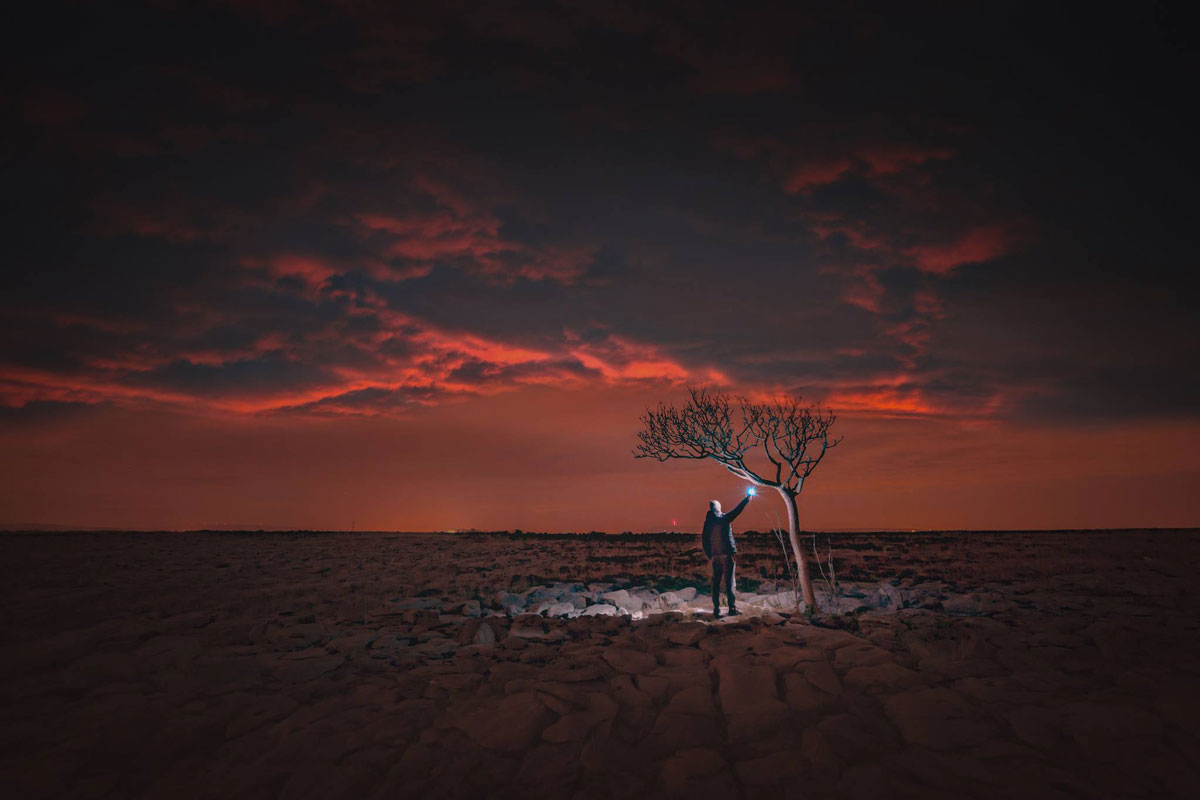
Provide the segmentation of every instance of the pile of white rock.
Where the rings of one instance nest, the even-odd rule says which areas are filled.
[[[712,611],[712,598],[691,586],[661,592],[647,586],[616,587],[611,583],[556,583],[548,586],[535,586],[521,593],[502,591],[491,597],[494,612],[512,616],[530,613],[550,617],[573,618],[581,616],[624,615],[638,617],[659,613],[674,612],[689,614],[699,611]],[[796,606],[794,594],[789,591],[764,593],[743,593],[738,595],[739,606],[766,611],[793,611]],[[481,608],[479,613],[488,613]]]
[[[500,591],[488,598],[467,600],[440,600],[432,597],[396,598],[388,604],[389,614],[400,610],[425,611],[461,619],[489,616],[514,617],[525,614],[567,619],[585,616],[629,616],[637,618],[662,613],[677,613],[687,616],[712,610],[712,597],[692,586],[661,592],[648,585],[619,586],[610,582],[579,583],[557,582],[549,585],[538,585],[521,592]],[[951,614],[971,616],[1009,609],[1015,604],[998,596],[987,594],[959,594],[943,582],[882,581],[877,583],[846,582],[838,584],[836,596],[831,598],[827,586],[819,584],[815,589],[817,609],[822,612],[844,614],[890,614],[905,608],[931,608]],[[807,609],[789,589],[768,582],[758,585],[756,592],[738,591],[737,602],[740,610],[751,615],[773,613],[802,613]]]

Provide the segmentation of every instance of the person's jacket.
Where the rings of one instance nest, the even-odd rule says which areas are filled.
[[[702,531],[702,546],[707,558],[713,558],[714,543],[718,543],[719,554],[731,555],[736,553],[736,547],[730,522],[739,515],[749,501],[748,495],[732,510],[723,514],[719,514],[710,509],[706,516]]]

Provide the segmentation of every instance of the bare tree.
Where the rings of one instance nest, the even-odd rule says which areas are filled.
[[[636,458],[714,460],[734,475],[758,487],[775,489],[783,500],[787,511],[790,547],[797,566],[804,603],[815,609],[815,599],[807,563],[799,537],[797,498],[809,476],[831,448],[842,440],[829,438],[829,432],[837,417],[832,412],[791,397],[761,403],[700,387],[691,387],[689,400],[681,408],[660,403],[656,410],[649,410],[640,418],[643,426],[638,435],[640,443],[634,451]],[[761,457],[762,464],[751,467],[746,460]]]

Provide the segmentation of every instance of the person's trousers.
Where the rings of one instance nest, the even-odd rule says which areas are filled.
[[[728,604],[730,609],[735,608],[735,560],[732,554],[714,554],[711,559],[712,572],[711,581],[711,590],[714,608],[719,608],[719,599],[722,580],[725,579]]]

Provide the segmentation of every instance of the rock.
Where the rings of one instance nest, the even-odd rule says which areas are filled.
[[[578,610],[574,604],[569,602],[559,602],[550,606],[546,611],[547,616],[556,617],[563,616],[574,615]]]
[[[352,653],[357,651],[370,649],[377,637],[376,632],[367,632],[344,637],[330,641],[325,647],[329,653]]]
[[[671,626],[667,632],[667,638],[673,644],[686,647],[693,645],[709,633],[709,626],[701,622],[682,622]]]
[[[497,606],[504,610],[510,611],[517,610],[524,610],[527,601],[520,595],[502,591],[497,593],[494,600]]]
[[[875,759],[898,744],[898,737],[887,719],[874,710],[861,709],[858,713],[844,713],[827,716],[815,726],[840,760],[848,764],[854,764]]]
[[[521,650],[528,646],[528,642],[522,637],[514,635],[508,635],[502,642],[502,644],[506,649],[516,651]]]
[[[900,590],[889,582],[879,582],[870,598],[875,608],[884,609],[896,610],[904,607],[904,602]]]
[[[609,649],[604,652],[603,659],[611,666],[619,672],[634,674],[648,673],[657,666],[657,660],[653,654],[628,648],[614,648]]]
[[[482,609],[478,600],[470,600],[463,604],[459,612],[464,616],[474,618],[480,617],[482,614]]]
[[[735,769],[742,783],[747,786],[771,786],[787,781],[789,786],[794,786],[796,780],[802,776],[802,768],[792,752],[784,751],[769,754],[762,757],[740,761],[735,764]]]
[[[454,654],[458,647],[457,643],[450,639],[445,637],[438,636],[421,643],[413,648],[413,652],[418,654],[427,658],[444,658]]]
[[[830,777],[836,776],[841,768],[841,763],[825,735],[815,727],[805,728],[802,738],[800,753],[809,762],[815,772],[819,775]]]
[[[650,674],[639,674],[636,679],[638,688],[649,695],[658,706],[665,703],[670,693],[671,683],[668,677]]]
[[[851,668],[869,666],[893,662],[893,657],[888,651],[864,641],[839,648],[836,652],[834,662],[837,667],[844,670]]]
[[[543,731],[553,720],[554,716],[532,692],[522,692],[505,697],[497,706],[480,710],[466,716],[456,726],[477,743],[487,748],[509,752],[519,752],[527,749],[539,738]]]
[[[784,681],[787,704],[795,711],[802,712],[813,710],[830,704],[833,700],[833,696],[814,687],[801,673],[789,673],[784,676]]]
[[[654,717],[654,708],[652,699],[648,695],[637,688],[634,684],[631,676],[627,674],[619,674],[613,678],[610,684],[612,688],[611,695],[620,704],[622,721],[634,728],[639,730],[647,727]]]
[[[283,679],[300,683],[314,680],[336,669],[346,662],[346,656],[342,654],[327,654],[324,648],[314,648],[310,651],[303,651],[294,655],[306,657],[296,658],[287,658],[281,663],[278,673]],[[311,652],[312,656],[306,655]]]
[[[630,594],[627,590],[622,589],[606,593],[601,595],[601,599],[607,603],[615,606],[621,610],[630,613],[637,611],[642,611],[644,603],[643,599]]]
[[[509,631],[510,635],[515,636],[531,641],[541,641],[554,640],[558,638],[557,631],[547,631],[544,624],[531,624],[529,619],[516,621]]]
[[[644,748],[634,747],[618,739],[603,735],[598,735],[588,740],[581,751],[579,760],[584,769],[607,776],[620,775],[646,775],[653,767],[648,758]]]
[[[689,784],[696,780],[726,770],[726,763],[723,756],[717,750],[702,748],[688,748],[676,753],[664,763],[660,775],[661,784],[666,791],[671,793],[688,794]]]
[[[397,598],[389,603],[390,608],[398,610],[408,610],[412,609],[423,610],[437,610],[440,606],[440,601],[431,597],[417,597],[413,598]]]
[[[826,661],[812,661],[802,665],[801,671],[804,677],[817,688],[830,694],[837,695],[841,693],[842,689],[841,682],[833,668]]]
[[[496,642],[496,635],[492,627],[486,622],[482,622],[477,629],[473,640],[474,644],[485,645],[489,645]]]
[[[686,602],[681,596],[673,592],[666,592],[655,598],[651,607],[658,611],[668,611],[683,606]]]
[[[561,590],[552,587],[540,586],[534,586],[524,592],[523,594],[529,604],[547,600],[556,601],[562,592]]]
[[[664,712],[707,717],[716,717],[716,708],[710,688],[706,685],[697,685],[685,688],[676,693],[670,700]]]
[[[697,595],[697,589],[691,586],[687,586],[674,592],[680,598],[682,603],[687,603],[695,599]]]
[[[743,659],[732,656],[721,656],[712,661],[718,675],[720,704],[727,722],[728,735],[731,742],[736,743],[754,739],[771,730],[786,718],[789,712],[788,707],[777,696],[775,672],[768,666],[747,664]]]
[[[891,662],[869,666],[853,667],[845,676],[846,685],[862,689],[888,690],[892,691],[911,687],[920,683],[920,677],[916,672]]]
[[[1020,706],[1005,714],[1005,718],[1019,739],[1037,748],[1050,751],[1059,746],[1062,738],[1063,718],[1057,711],[1033,706]]]
[[[981,614],[983,610],[982,602],[976,597],[968,595],[951,595],[945,599],[942,603],[943,610],[949,613],[970,616]]]
[[[634,611],[640,610],[644,611],[653,607],[660,596],[654,591],[644,590],[631,591],[630,595],[635,604],[640,602],[640,606],[632,609]]]
[[[980,744],[994,733],[994,724],[972,718],[969,705],[959,694],[943,687],[906,692],[893,696],[885,704],[885,710],[908,742],[935,750],[952,749]]]
[[[536,748],[525,754],[515,780],[516,784],[539,788],[550,786],[565,786],[573,783],[579,771],[579,766],[576,759],[578,749],[570,744],[552,743]]]
[[[587,698],[587,708],[567,713],[542,733],[543,739],[552,742],[571,742],[584,741],[595,728],[613,719],[619,710],[617,704],[606,695],[598,693],[590,693]]]
[[[607,604],[597,604],[586,608],[581,615],[585,617],[602,615],[607,616],[612,616],[619,613],[619,609],[613,605]]]

